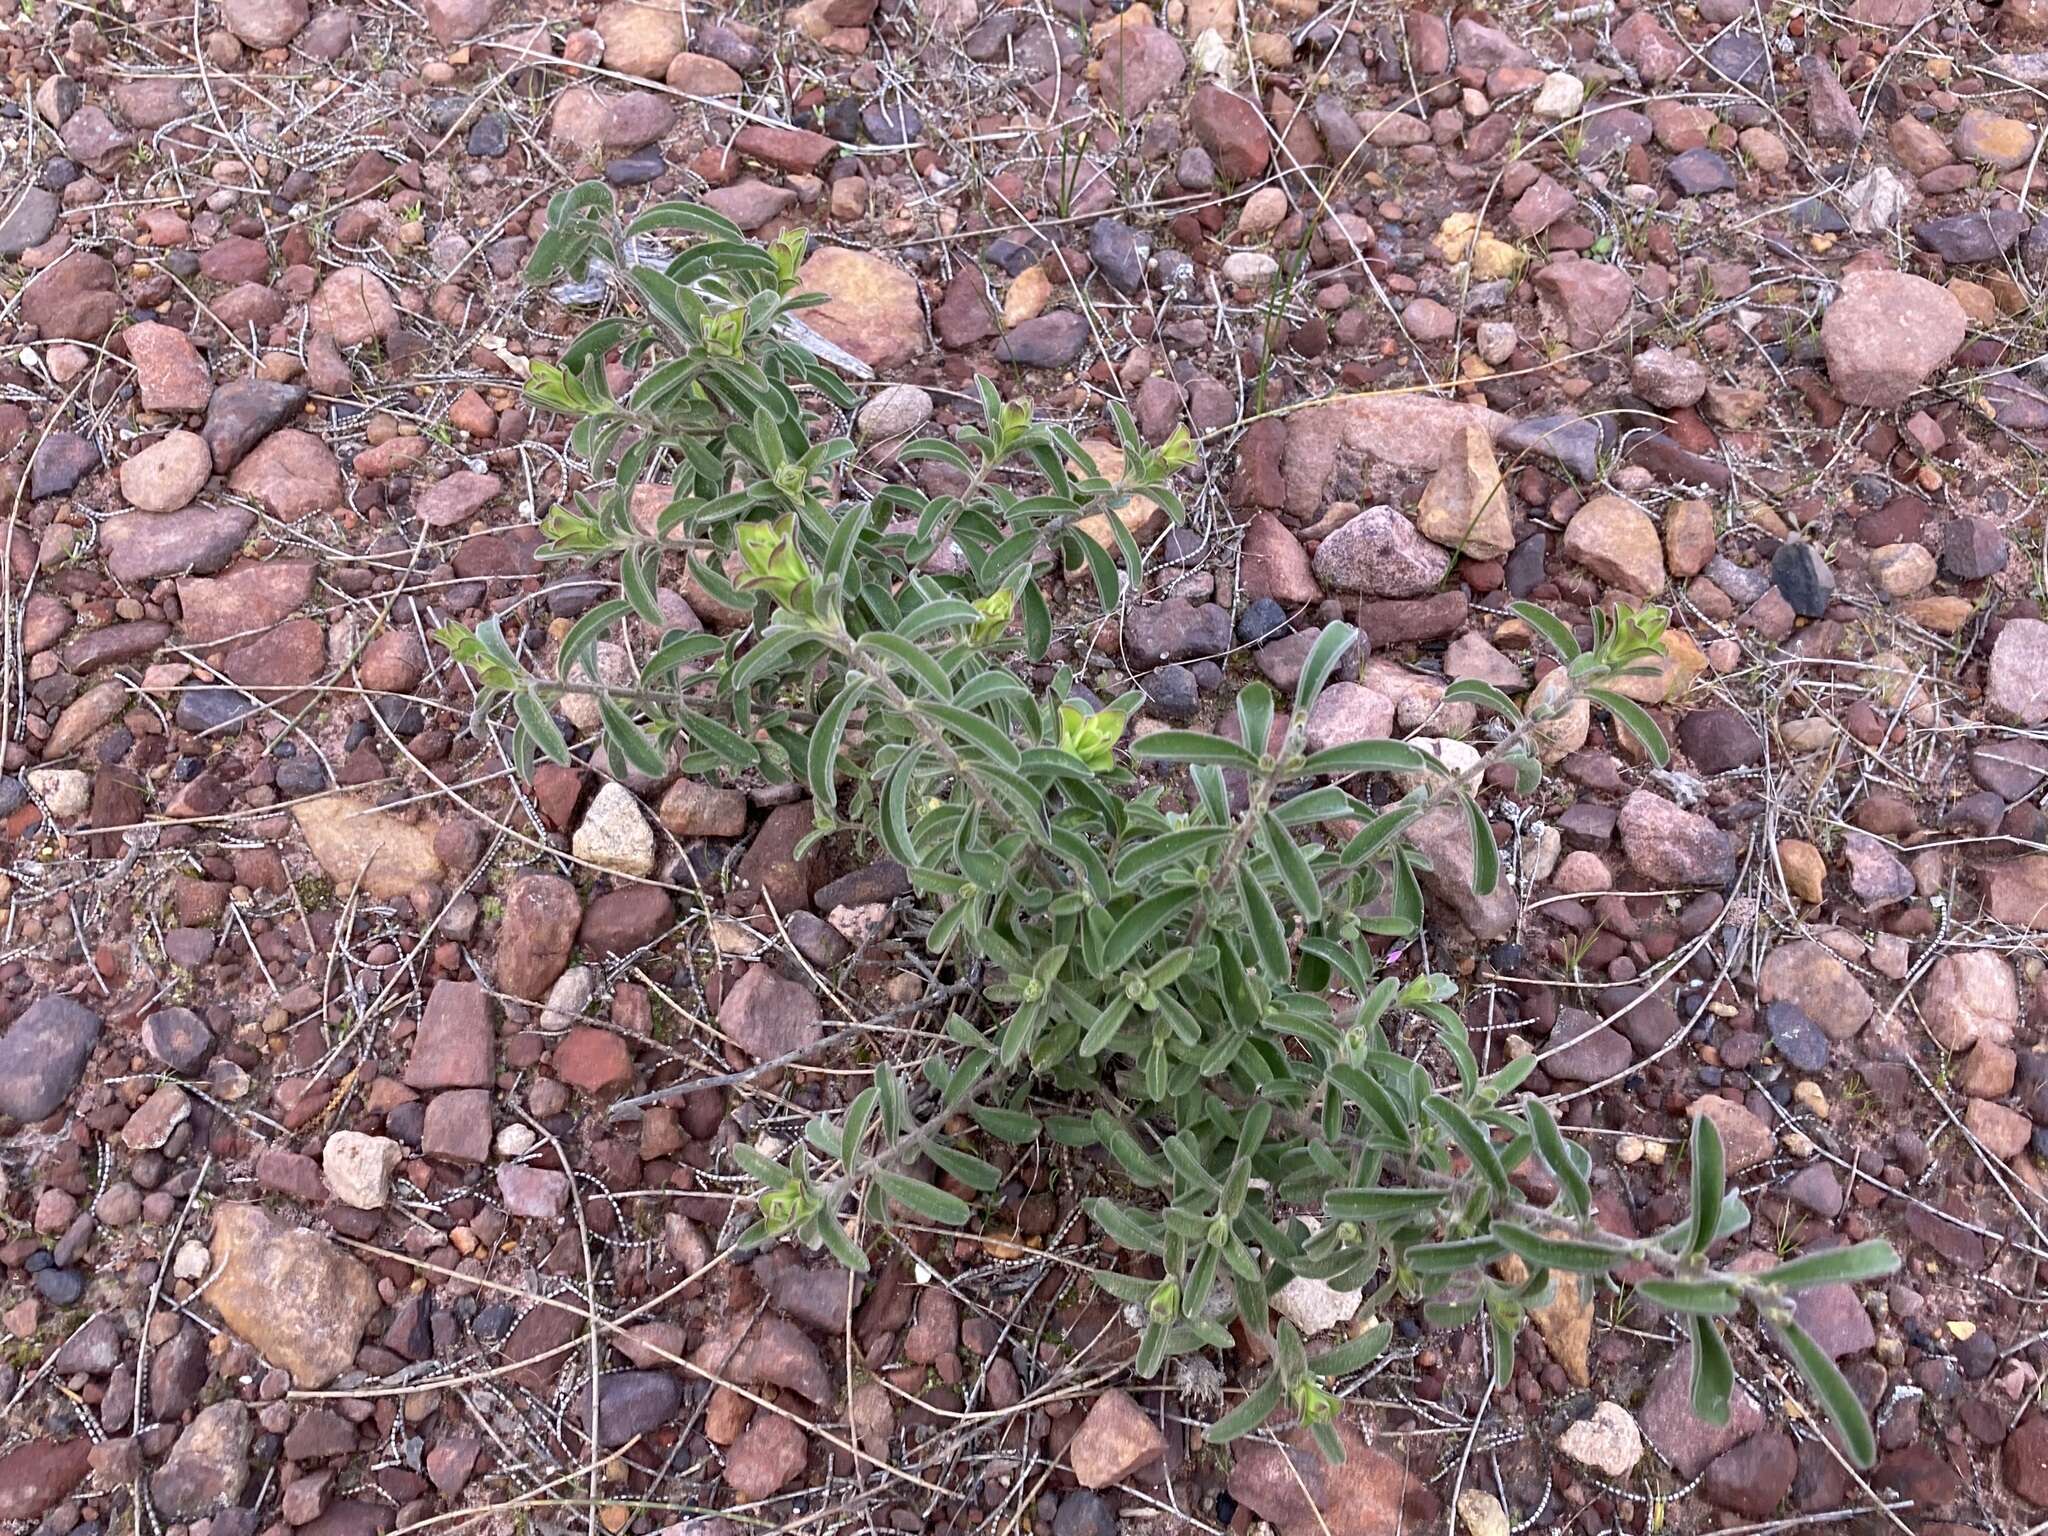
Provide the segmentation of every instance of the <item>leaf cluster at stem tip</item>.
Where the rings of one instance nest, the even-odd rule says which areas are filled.
[[[1669,757],[1659,726],[1625,686],[1663,665],[1664,610],[1596,609],[1588,633],[1527,602],[1513,611],[1565,672],[1537,714],[1477,680],[1445,693],[1498,719],[1479,766],[1460,774],[1409,741],[1378,738],[1310,748],[1303,727],[1325,689],[1357,664],[1360,636],[1343,622],[1319,630],[1289,695],[1247,683],[1225,732],[1129,730],[1142,696],[1097,699],[1065,665],[1048,665],[1063,570],[1089,577],[1074,623],[1118,612],[1140,587],[1145,559],[1124,511],[1137,497],[1181,520],[1175,477],[1196,459],[1184,430],[1149,445],[1121,405],[1109,409],[1122,463],[1109,475],[1075,435],[979,379],[962,427],[902,445],[892,482],[854,473],[855,445],[837,430],[856,400],[807,343],[799,234],[759,247],[714,211],[671,202],[625,217],[601,183],[557,195],[528,273],[544,285],[610,272],[613,299],[527,386],[532,402],[575,419],[569,447],[586,480],[544,519],[544,558],[613,563],[619,590],[572,623],[542,670],[543,634],[494,620],[439,637],[477,682],[476,730],[503,734],[518,769],[573,759],[563,698],[594,694],[597,747],[611,769],[802,787],[821,838],[900,863],[915,895],[914,928],[939,971],[985,979],[944,1013],[942,1045],[908,1067],[884,1062],[840,1113],[818,1115],[780,1156],[735,1145],[733,1163],[759,1186],[750,1244],[786,1237],[861,1271],[877,1225],[961,1226],[1004,1181],[1007,1161],[1038,1142],[1098,1151],[1117,1187],[1086,1206],[1128,1265],[1095,1277],[1133,1316],[1140,1374],[1186,1352],[1234,1350],[1233,1323],[1262,1344],[1271,1366],[1207,1433],[1221,1443],[1285,1414],[1338,1456],[1334,1423],[1348,1382],[1378,1367],[1400,1306],[1431,1327],[1485,1326],[1497,1383],[1508,1385],[1520,1326],[1566,1273],[1611,1286],[1620,1270],[1692,1345],[1694,1406],[1724,1418],[1735,1377],[1725,1328],[1747,1307],[1809,1385],[1859,1465],[1875,1455],[1868,1422],[1840,1374],[1796,1324],[1788,1298],[1803,1287],[1889,1274],[1897,1257],[1881,1242],[1807,1255],[1758,1276],[1715,1268],[1713,1253],[1748,1222],[1709,1117],[1694,1120],[1688,1214],[1661,1234],[1620,1239],[1595,1219],[1592,1159],[1525,1086],[1533,1055],[1482,1070],[1447,974],[1386,969],[1427,920],[1417,822],[1448,813],[1464,827],[1474,889],[1490,893],[1504,872],[1480,789],[1504,766],[1520,795],[1537,788],[1544,723],[1582,702],[1603,709],[1655,764]],[[1296,1277],[1362,1293],[1366,1327],[1333,1345],[1273,1324],[1272,1296]],[[676,585],[713,627],[676,625],[660,594]],[[1537,1207],[1518,1193],[1535,1170],[1555,1196]],[[600,644],[629,661],[629,682],[601,661]]]

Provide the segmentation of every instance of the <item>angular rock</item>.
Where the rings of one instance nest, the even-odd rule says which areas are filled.
[[[1628,861],[1641,875],[1660,884],[1678,886],[1722,886],[1735,877],[1736,855],[1728,836],[1705,817],[1685,810],[1653,792],[1638,789],[1624,802],[1616,823]]]
[[[281,1227],[259,1206],[228,1203],[215,1207],[212,1244],[213,1274],[204,1296],[230,1328],[290,1374],[300,1388],[321,1388],[352,1364],[364,1329],[381,1304],[370,1270],[311,1230]]]
[[[1830,1041],[1840,1042],[1854,1037],[1863,1027],[1875,1009],[1869,993],[1834,953],[1814,940],[1797,940],[1780,945],[1769,954],[1758,973],[1758,998],[1765,1003],[1794,1002]]]
[[[53,994],[37,998],[0,1037],[0,1114],[25,1124],[44,1120],[64,1104],[77,1084],[102,1028],[100,1015],[71,998]]]
[[[1929,969],[1917,995],[1918,1012],[1938,1045],[1950,1053],[1961,1054],[1981,1042],[2004,1046],[2013,1040],[2021,1014],[2018,981],[2010,961],[1994,950],[1957,949],[1940,956]]]
[[[823,1013],[814,995],[802,985],[781,976],[767,965],[750,965],[721,1002],[717,1018],[720,1032],[760,1062],[814,1047],[824,1035],[819,1022]]]
[[[222,385],[212,395],[201,434],[212,453],[215,471],[225,474],[234,468],[266,435],[301,413],[309,394],[304,386],[246,377]]]
[[[1606,581],[1638,596],[1651,597],[1662,591],[1666,582],[1664,553],[1658,531],[1646,511],[1616,496],[1604,495],[1593,498],[1573,514],[1565,529],[1561,552]]]
[[[1418,1475],[1394,1457],[1372,1446],[1348,1417],[1339,1416],[1334,1425],[1346,1455],[1341,1465],[1332,1465],[1303,1428],[1287,1432],[1279,1444],[1247,1438],[1233,1443],[1228,1490],[1236,1502],[1273,1526],[1280,1536],[1409,1536],[1418,1531],[1441,1529],[1439,1501]]]
[[[516,877],[507,893],[496,955],[495,983],[500,991],[528,1002],[541,1002],[567,965],[581,921],[582,908],[574,886],[556,875],[529,873]]]
[[[883,374],[899,368],[926,350],[929,344],[918,282],[904,267],[887,258],[839,247],[821,246],[801,267],[798,280],[805,289],[826,294],[829,302],[802,313],[806,324]]]
[[[1450,569],[1451,555],[1425,538],[1407,518],[1390,506],[1367,507],[1322,540],[1313,559],[1313,572],[1324,587],[1376,597],[1405,598],[1432,592],[1441,587]]]
[[[1633,304],[1634,288],[1625,272],[1613,265],[1576,258],[1552,260],[1534,274],[1538,294],[1555,308],[1562,321],[1567,342],[1574,348],[1596,348],[1620,329]]]
[[[2000,719],[2028,727],[2048,721],[2048,622],[2018,618],[2008,620],[2002,627],[1991,653],[1985,696],[1988,709]]]
[[[1967,322],[1963,308],[1948,290],[1909,273],[1853,271],[1844,275],[1842,291],[1822,317],[1822,343],[1834,392],[1848,403],[1884,408],[1900,405],[1949,362],[1964,340]]]
[[[1114,1388],[1098,1396],[1069,1445],[1069,1459],[1076,1478],[1085,1488],[1096,1489],[1117,1485],[1149,1462],[1165,1454],[1164,1434],[1129,1394]]]
[[[383,899],[407,895],[428,884],[440,881],[447,872],[434,850],[431,827],[404,821],[353,794],[337,793],[296,802],[291,809],[310,851],[343,893],[359,885],[364,894]]]
[[[256,521],[252,514],[241,508],[190,507],[170,514],[139,512],[116,515],[101,524],[101,538],[109,550],[108,573],[119,581],[138,584],[190,572],[208,574],[222,569],[239,549]]]
[[[256,501],[282,522],[295,523],[312,516],[335,512],[344,504],[341,467],[326,443],[313,433],[287,428],[269,434],[235,466],[228,483],[233,490]]]
[[[121,338],[137,371],[138,394],[144,410],[181,415],[205,410],[213,389],[209,368],[184,331],[152,321],[127,327]]]

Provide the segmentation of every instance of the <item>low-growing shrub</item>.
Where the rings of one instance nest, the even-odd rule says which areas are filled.
[[[1812,1386],[1859,1465],[1874,1457],[1871,1430],[1841,1374],[1793,1320],[1789,1297],[1802,1287],[1887,1274],[1897,1261],[1883,1242],[1812,1254],[1757,1276],[1714,1268],[1712,1249],[1747,1223],[1711,1119],[1697,1117],[1689,1149],[1691,1213],[1663,1234],[1622,1239],[1594,1221],[1589,1159],[1524,1084],[1533,1055],[1482,1074],[1445,974],[1387,974],[1367,940],[1415,936],[1425,920],[1424,859],[1408,837],[1421,817],[1457,817],[1477,892],[1501,879],[1500,856],[1477,794],[1490,769],[1535,788],[1542,726],[1582,701],[1605,710],[1658,763],[1667,751],[1653,719],[1613,687],[1660,657],[1661,610],[1596,612],[1590,646],[1540,607],[1515,608],[1569,681],[1533,716],[1489,684],[1459,681],[1445,695],[1491,714],[1499,730],[1475,767],[1456,773],[1413,743],[1374,739],[1308,749],[1304,724],[1359,639],[1346,624],[1322,629],[1287,700],[1255,681],[1237,693],[1232,734],[1166,730],[1126,740],[1138,694],[1098,703],[1064,666],[1036,689],[1018,671],[1046,655],[1055,624],[1047,577],[1086,569],[1102,612],[1114,612],[1138,585],[1143,555],[1117,510],[1141,496],[1180,517],[1172,477],[1196,458],[1183,431],[1152,448],[1113,406],[1123,465],[1106,477],[1076,439],[981,381],[979,426],[905,444],[896,460],[942,466],[925,484],[877,483],[831,424],[854,397],[802,342],[798,235],[761,248],[706,209],[665,203],[626,221],[595,183],[558,195],[529,270],[534,282],[581,280],[603,260],[628,299],[527,380],[535,404],[578,418],[571,441],[595,488],[545,517],[549,556],[616,560],[621,591],[572,625],[550,679],[525,668],[496,622],[440,637],[478,679],[480,722],[511,708],[518,765],[572,753],[552,706],[570,691],[594,692],[610,765],[803,784],[823,837],[897,860],[908,873],[933,958],[988,979],[913,1079],[885,1064],[840,1115],[818,1117],[781,1162],[741,1145],[734,1157],[761,1187],[752,1241],[787,1236],[859,1270],[875,1223],[964,1224],[1002,1175],[975,1147],[1051,1141],[1106,1150],[1133,1192],[1088,1206],[1098,1229],[1158,1272],[1096,1277],[1144,1319],[1135,1366],[1147,1376],[1184,1351],[1232,1349],[1232,1321],[1266,1343],[1272,1367],[1208,1435],[1224,1441],[1285,1410],[1336,1455],[1337,1383],[1387,1347],[1387,1321],[1315,1354],[1268,1303],[1292,1276],[1366,1292],[1365,1317],[1416,1301],[1431,1326],[1486,1325],[1497,1384],[1508,1383],[1520,1323],[1550,1295],[1553,1275],[1652,1267],[1636,1294],[1680,1316],[1692,1342],[1695,1407],[1725,1417],[1734,1371],[1718,1322],[1749,1304]],[[660,637],[630,686],[596,687],[593,647],[632,618]],[[740,620],[721,635],[666,627],[656,588],[673,579]],[[1389,1045],[1418,1020],[1433,1028],[1435,1073]],[[1539,1207],[1517,1191],[1526,1164],[1555,1197]],[[636,381],[621,395],[607,381],[612,359]]]

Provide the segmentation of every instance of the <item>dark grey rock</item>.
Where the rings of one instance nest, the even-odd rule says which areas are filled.
[[[1764,1023],[1780,1053],[1791,1066],[1802,1072],[1820,1072],[1831,1058],[1828,1038],[1795,1002],[1787,1000],[1766,1004],[1763,1013]]]
[[[1139,679],[1139,684],[1147,699],[1151,713],[1167,721],[1182,723],[1192,720],[1198,711],[1200,691],[1193,672],[1187,667],[1176,663],[1158,668]]]
[[[1771,579],[1797,615],[1811,619],[1819,618],[1824,614],[1834,591],[1835,577],[1817,548],[1803,540],[1793,540],[1781,545],[1771,561]]]
[[[609,161],[604,168],[604,180],[615,186],[643,185],[656,179],[666,171],[667,166],[659,144],[651,144],[627,156]]]
[[[1039,368],[1061,368],[1071,365],[1079,358],[1089,338],[1089,328],[1085,317],[1075,311],[1057,311],[1022,322],[995,343],[994,354],[997,361]]]
[[[20,1122],[44,1120],[63,1104],[77,1084],[103,1025],[99,1015],[71,998],[49,994],[31,1005],[0,1038],[0,1112]]]
[[[30,187],[24,191],[14,207],[0,223],[0,257],[16,257],[46,240],[54,229],[62,205],[54,192],[38,187]]]
[[[1915,240],[1948,262],[1962,264],[1993,261],[1999,258],[2023,237],[2031,226],[2025,214],[2013,209],[1991,209],[1923,221],[1912,226]]]
[[[231,469],[267,435],[297,417],[308,399],[307,387],[263,379],[243,378],[220,385],[211,397],[201,435],[211,449],[215,471],[223,474]]]
[[[1736,180],[1726,159],[1716,151],[1699,146],[1675,156],[1666,167],[1667,176],[1675,188],[1684,196],[1701,196],[1735,189]]]
[[[1111,287],[1127,296],[1143,292],[1149,241],[1130,225],[1112,218],[1101,218],[1093,225],[1089,238],[1089,255],[1096,269]]]
[[[480,158],[501,158],[508,152],[510,141],[510,121],[504,113],[488,112],[479,117],[471,127],[466,140],[466,150],[470,156]]]
[[[221,733],[236,726],[256,709],[253,701],[236,690],[225,688],[194,688],[181,692],[174,718],[179,728],[193,732]]]
[[[1593,481],[1599,474],[1598,456],[1604,436],[1599,421],[1573,415],[1549,415],[1512,422],[1499,433],[1498,444],[1504,450],[1536,453],[1552,460],[1580,479]]]
[[[100,467],[103,461],[100,448],[88,439],[68,430],[50,433],[37,448],[32,459],[30,492],[32,501],[69,494],[84,477]]]

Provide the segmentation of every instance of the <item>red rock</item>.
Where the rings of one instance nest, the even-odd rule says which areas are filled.
[[[35,1439],[0,1457],[0,1520],[23,1521],[39,1519],[77,1488],[88,1473],[92,1441],[85,1436],[67,1440]]]
[[[813,329],[881,372],[897,369],[925,350],[929,344],[917,280],[902,266],[887,258],[839,247],[822,246],[801,266],[799,286],[828,295],[828,303],[802,312],[804,321]]]
[[[391,334],[398,324],[398,313],[388,288],[378,274],[363,267],[343,267],[325,279],[311,301],[309,320],[314,330],[331,336],[340,347],[354,347]]]
[[[1069,1457],[1076,1479],[1086,1488],[1097,1489],[1119,1484],[1140,1468],[1165,1454],[1165,1439],[1159,1428],[1128,1393],[1113,1388],[1097,1398],[1069,1446]]]
[[[816,173],[838,148],[837,143],[824,135],[793,128],[750,122],[735,137],[734,148],[741,154],[791,173]]]
[[[1241,547],[1239,573],[1240,591],[1248,602],[1269,597],[1288,608],[1306,607],[1322,601],[1322,590],[1299,540],[1269,511],[1255,515],[1246,526]]]
[[[1595,348],[1620,329],[1632,306],[1634,289],[1626,273],[1616,266],[1574,257],[1554,259],[1534,274],[1539,295],[1558,310],[1568,343],[1575,348]]]
[[[555,1076],[586,1094],[595,1097],[611,1097],[630,1086],[633,1078],[631,1051],[619,1036],[605,1029],[580,1025],[570,1030],[553,1054],[552,1063]]]
[[[115,271],[107,258],[76,248],[40,273],[20,292],[19,317],[35,327],[45,340],[60,339],[95,342],[105,337],[122,310],[122,300],[115,288]]]
[[[739,981],[728,990],[717,1013],[719,1031],[757,1060],[769,1060],[814,1046],[824,1035],[819,1023],[822,1013],[816,998],[801,984],[782,977],[768,965],[749,965]]]
[[[740,1499],[751,1501],[768,1499],[802,1473],[808,1457],[808,1441],[803,1431],[786,1417],[776,1413],[756,1413],[726,1456],[722,1480]]]
[[[496,960],[496,982],[499,990],[528,1002],[541,1002],[566,966],[583,912],[573,884],[557,876],[533,873],[517,877],[506,896],[504,916],[500,926]]]
[[[316,564],[306,560],[274,560],[265,562],[246,562],[214,578],[188,576],[178,581],[179,632],[188,645],[202,646],[273,627],[305,604],[311,593]]]
[[[296,523],[307,517],[335,512],[343,505],[343,482],[339,463],[324,441],[314,434],[293,428],[272,432],[241,460],[230,475],[230,488],[262,504],[273,516],[286,523]]]
[[[1158,26],[1118,26],[1104,38],[1098,53],[1099,69],[1095,94],[1105,109],[1128,121],[1135,121],[1184,78],[1188,64],[1179,42]]]
[[[452,527],[467,521],[498,495],[502,488],[502,480],[498,475],[458,469],[417,494],[414,503],[416,514],[429,526],[437,529]]]
[[[138,394],[144,410],[180,414],[204,411],[213,391],[209,368],[184,332],[157,322],[143,322],[126,328],[121,338],[137,371]]]
[[[322,676],[326,666],[326,634],[322,625],[312,618],[290,620],[237,647],[223,659],[220,670],[227,679],[256,697],[269,697],[281,707],[299,707],[292,691],[304,688]]]
[[[1262,175],[1271,159],[1271,145],[1267,122],[1255,104],[1214,84],[1205,84],[1194,93],[1188,112],[1190,126],[1198,142],[1208,151],[1219,173],[1229,182],[1242,183]]]
[[[470,1164],[482,1164],[489,1159],[492,1139],[492,1096],[488,1089],[463,1089],[438,1093],[428,1103],[421,1134],[421,1150],[425,1155]]]
[[[1334,1426],[1346,1453],[1342,1465],[1330,1464],[1304,1429],[1293,1430],[1280,1445],[1246,1440],[1233,1444],[1233,1464],[1228,1485],[1232,1498],[1285,1536],[1402,1536],[1437,1528],[1440,1506],[1436,1495],[1399,1460],[1373,1447],[1348,1418],[1339,1418]]]
[[[479,984],[446,980],[436,983],[419,1024],[404,1077],[407,1087],[423,1090],[487,1087],[493,1080],[495,1039],[488,992]]]

